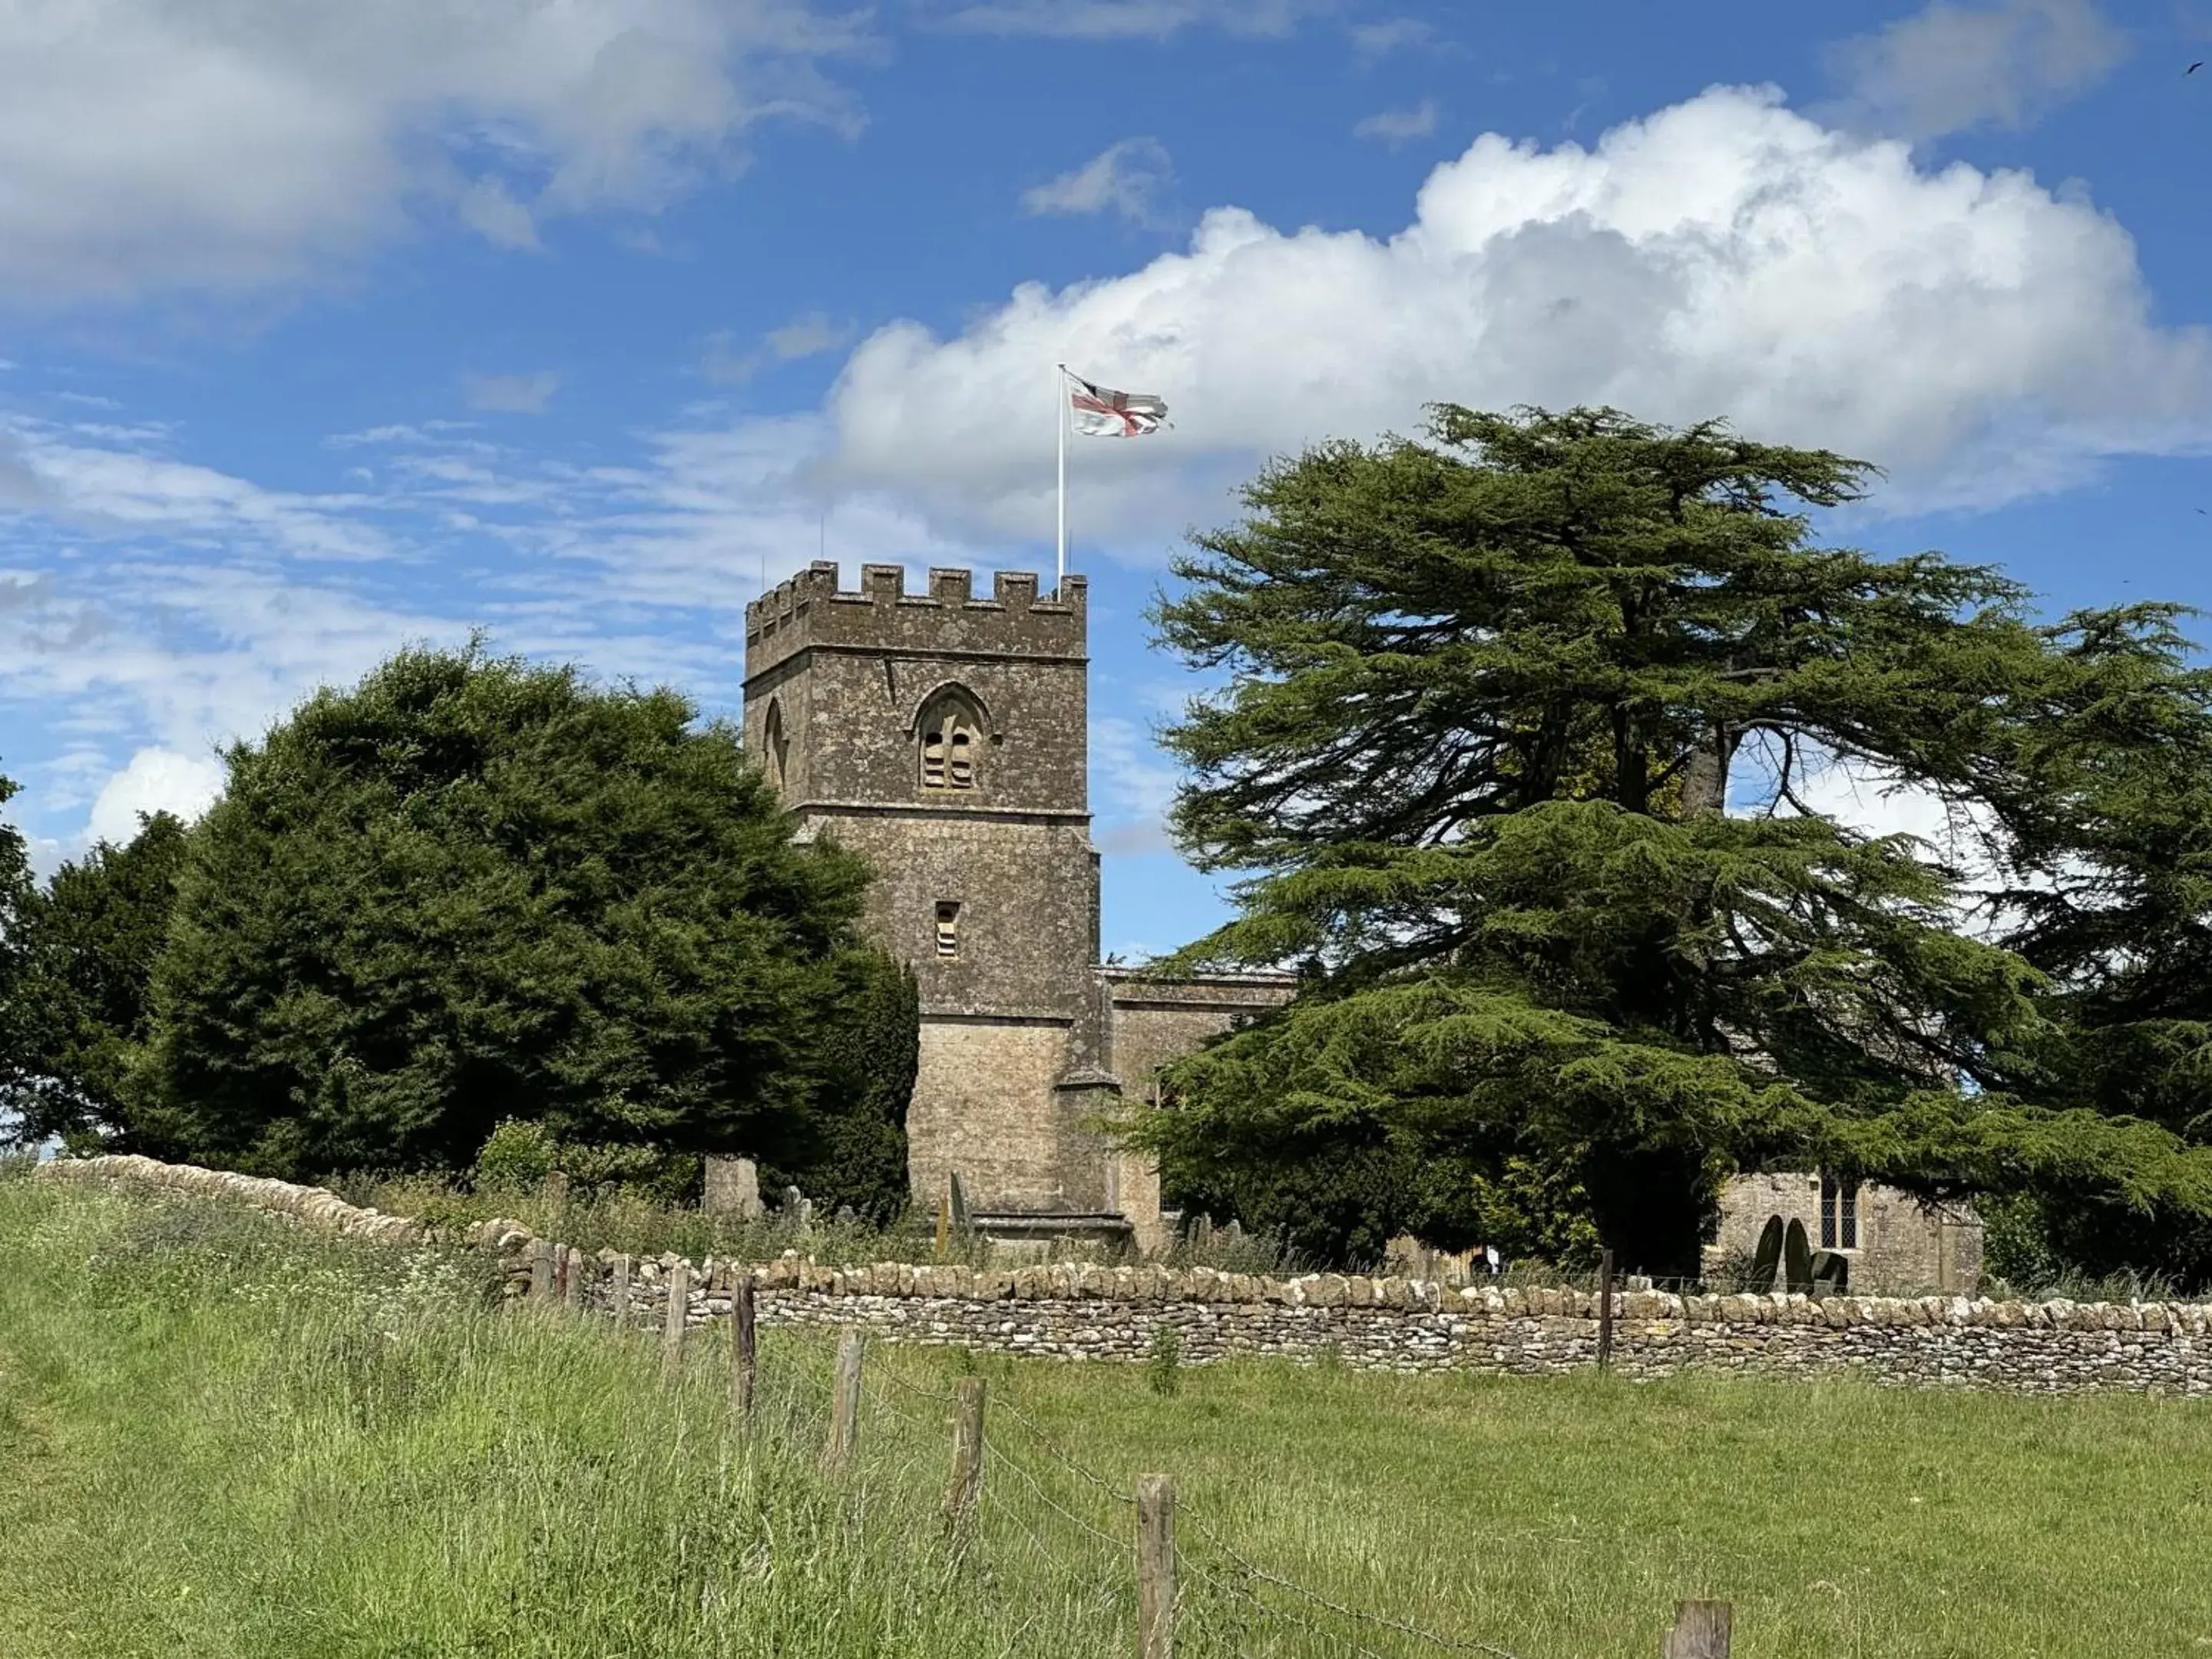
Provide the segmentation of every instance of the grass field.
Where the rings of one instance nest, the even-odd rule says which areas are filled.
[[[480,1263],[433,1252],[380,1253],[204,1204],[7,1181],[0,1196],[0,1655],[18,1656],[811,1656],[1127,1655],[1133,1652],[1129,1490],[1139,1471],[1175,1473],[1184,1507],[1184,1653],[1414,1656],[1439,1649],[1247,1574],[1237,1559],[1335,1601],[1529,1659],[1653,1655],[1677,1596],[1733,1600],[1740,1656],[2070,1656],[2212,1652],[2212,1407],[2119,1397],[2068,1402],[1735,1381],[1411,1379],[1258,1364],[1182,1371],[1167,1395],[1139,1369],[967,1361],[957,1354],[877,1347],[869,1356],[859,1468],[842,1480],[817,1469],[828,1393],[828,1340],[765,1330],[763,1419],[749,1442],[730,1430],[721,1333],[701,1336],[680,1389],[660,1389],[655,1337],[487,1304]],[[939,1535],[950,1388],[970,1367],[991,1379],[993,1450],[979,1537],[963,1560]]]

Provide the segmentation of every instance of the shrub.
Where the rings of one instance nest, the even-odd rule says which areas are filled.
[[[474,1162],[474,1177],[479,1188],[532,1189],[541,1185],[555,1168],[556,1146],[551,1136],[542,1123],[512,1118],[502,1121],[485,1140]]]
[[[1181,1382],[1182,1346],[1179,1329],[1172,1325],[1164,1323],[1154,1327],[1146,1365],[1146,1383],[1152,1393],[1170,1397],[1178,1393]]]

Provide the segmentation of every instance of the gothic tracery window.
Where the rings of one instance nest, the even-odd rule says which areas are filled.
[[[977,786],[981,744],[980,721],[973,702],[957,690],[948,690],[932,700],[920,722],[921,787],[927,791],[965,791]]]

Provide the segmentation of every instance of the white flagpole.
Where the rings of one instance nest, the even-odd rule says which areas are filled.
[[[1064,584],[1066,562],[1066,439],[1068,425],[1067,372],[1064,363],[1056,365],[1054,392],[1058,441],[1057,448],[1057,546],[1055,594]]]

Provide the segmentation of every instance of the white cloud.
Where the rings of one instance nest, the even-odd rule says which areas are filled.
[[[1488,134],[1428,176],[1411,223],[1387,239],[1310,227],[1287,234],[1233,207],[1206,213],[1187,246],[1127,274],[1055,289],[1030,283],[949,340],[909,321],[883,328],[854,350],[830,398],[837,444],[823,483],[888,491],[946,526],[1035,537],[1051,526],[1054,431],[1034,392],[1038,362],[1066,362],[1091,378],[1167,397],[1177,429],[1137,443],[1079,445],[1070,474],[1078,535],[1113,539],[1131,557],[1229,509],[1228,490],[1266,453],[1415,427],[1430,399],[1492,407],[1607,403],[1666,422],[1724,416],[1763,439],[1832,446],[1891,469],[1882,501],[1898,509],[1990,504],[2078,481],[2104,454],[2196,450],[2212,440],[2212,358],[2203,329],[2157,326],[2127,232],[2079,196],[2042,189],[2026,173],[1919,168],[1906,144],[1832,131],[1784,107],[1771,89],[1716,88],[1581,145],[1544,149]]]
[[[1988,124],[2017,130],[2058,103],[2101,80],[2125,55],[2125,38],[2092,0],[1995,0],[1995,3],[1966,5],[1934,0],[1923,10],[1831,48],[1832,65],[1848,90],[1845,118],[1918,141]]]
[[[192,563],[173,559],[117,557],[0,585],[0,703],[66,711],[56,730],[112,741],[119,736],[191,754],[254,732],[318,684],[350,681],[410,638],[451,642],[465,636],[466,626],[345,585],[311,581],[246,561]]]
[[[823,61],[860,44],[855,16],[814,13],[805,0],[325,0],[215,6],[200,0],[7,0],[0,10],[0,302],[125,300],[154,290],[245,293],[311,276],[394,234],[419,204],[442,203],[495,243],[528,247],[543,216],[609,206],[652,211],[701,175],[735,166],[746,129],[771,116],[852,126],[854,102],[822,76]]]
[[[1081,166],[1024,192],[1021,200],[1024,211],[1033,215],[1055,214],[1084,215],[1111,211],[1138,223],[1152,223],[1156,195],[1174,183],[1172,161],[1164,146],[1156,138],[1141,135],[1116,142]]]
[[[126,766],[106,781],[93,805],[88,828],[90,839],[125,845],[138,834],[140,816],[167,811],[189,823],[199,817],[221,793],[227,777],[221,763],[160,748],[144,748],[136,751]]]
[[[1101,825],[1096,839],[1101,853],[1110,856],[1168,851],[1172,845],[1164,823],[1179,781],[1179,774],[1136,725],[1118,716],[1093,715],[1089,731],[1090,767],[1095,807]]]
[[[255,737],[319,684],[349,684],[404,643],[453,646],[486,625],[498,649],[582,664],[594,675],[679,684],[719,711],[736,707],[743,663],[742,611],[764,575],[780,579],[820,547],[848,566],[893,553],[915,564],[977,562],[974,549],[946,542],[894,503],[861,495],[830,501],[800,476],[828,440],[820,418],[749,419],[720,428],[699,423],[648,434],[634,460],[585,465],[529,454],[463,422],[430,422],[347,433],[331,443],[361,488],[344,495],[295,495],[111,439],[41,425],[15,433],[40,507],[0,514],[0,748],[27,788],[16,808],[52,863],[82,851],[92,834],[127,830],[155,762],[144,761],[90,823],[105,785],[134,751],[207,756],[228,739]],[[346,550],[377,552],[342,565],[307,561]],[[155,804],[189,804],[183,791]]]
[[[544,370],[525,374],[484,374],[471,373],[464,375],[464,395],[470,408],[489,412],[539,414],[546,411],[561,383],[561,376],[554,371]]]
[[[737,350],[732,335],[723,331],[710,336],[699,372],[712,384],[739,385],[764,368],[841,349],[856,337],[858,330],[852,321],[835,322],[823,312],[816,309],[766,332],[754,349],[742,353]]]
[[[1428,137],[1435,131],[1437,123],[1437,108],[1433,100],[1424,99],[1418,106],[1405,109],[1386,110],[1357,122],[1352,130],[1354,137],[1376,139],[1395,146],[1413,139]]]
[[[542,247],[532,210],[514,198],[506,184],[495,177],[479,179],[462,191],[456,206],[462,222],[496,246],[535,250]]]
[[[1407,50],[1428,45],[1435,39],[1436,31],[1427,21],[1413,17],[1400,17],[1352,26],[1348,32],[1357,54],[1364,62],[1370,63],[1399,50]]]
[[[1335,9],[1334,0],[926,0],[919,9],[923,18],[949,30],[990,34],[1105,40],[1171,37],[1189,28],[1212,28],[1234,36],[1269,37],[1287,34],[1306,18]]]
[[[167,435],[149,429],[20,422],[0,424],[0,507],[36,511],[97,536],[154,531],[172,535],[208,535],[251,544],[294,557],[361,561],[387,556],[393,550],[386,535],[358,515],[372,504],[362,497],[275,492],[212,469],[169,458],[147,447]]]

